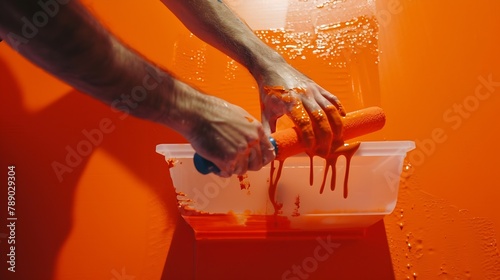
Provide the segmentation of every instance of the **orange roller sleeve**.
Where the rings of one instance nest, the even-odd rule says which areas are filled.
[[[378,107],[371,107],[348,113],[342,118],[343,124],[343,135],[342,133],[343,140],[347,140],[373,132],[377,131],[383,128],[386,119],[383,110]],[[288,157],[304,152],[305,149],[300,136],[299,137],[300,131],[295,127],[274,132],[271,137],[276,141],[277,151],[276,160],[283,160]]]

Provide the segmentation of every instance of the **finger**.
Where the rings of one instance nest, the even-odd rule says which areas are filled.
[[[263,129],[260,133],[260,143],[259,143],[261,158],[260,156],[261,162],[261,167],[267,164],[273,160],[275,160],[274,159],[276,155],[274,147],[272,143],[270,142],[268,134],[264,132],[264,130]]]
[[[263,130],[266,135],[270,135],[276,131],[277,123],[277,118],[275,115],[274,117],[265,112],[262,112],[262,124]]]
[[[236,165],[234,170],[233,170],[232,174],[241,175],[245,174],[247,171],[248,170],[249,158],[247,154],[245,154],[240,156],[238,161]]]
[[[261,111],[262,123],[264,127],[264,131],[269,135],[276,131],[276,127],[277,119],[286,113],[287,113],[283,104],[286,104],[286,101],[284,100],[282,95],[286,92],[282,91],[268,89],[267,95],[263,99],[261,105]]]
[[[343,144],[343,138],[342,134],[343,130],[343,124],[341,116],[345,116],[345,110],[343,115],[339,109],[338,104],[343,111],[343,108],[339,101],[336,105],[336,103],[332,101],[339,100],[333,95],[328,92],[323,90],[322,93],[322,97],[318,103],[320,105],[328,119],[330,130],[332,133],[332,144],[334,144],[333,142],[339,143]],[[329,97],[330,99],[325,98]]]
[[[237,156],[236,154],[232,156],[231,157],[227,156],[222,160],[217,161],[219,162],[214,162],[220,170],[220,172],[216,175],[218,175],[225,178],[230,177],[233,175],[238,166]]]
[[[289,117],[297,128],[301,131],[301,137],[306,149],[311,152],[315,144],[314,130],[311,123],[310,118],[301,100],[296,96],[301,96],[301,99],[307,100],[304,88],[287,90],[280,86],[267,87],[266,85],[263,89],[265,93],[266,105],[268,105],[272,102],[276,103],[276,107],[270,108],[286,108],[285,112]],[[279,103],[280,103],[286,106],[279,106]],[[279,114],[275,114],[276,117]]]
[[[333,104],[338,111],[338,113],[342,116],[346,116],[346,112],[345,109],[338,98],[336,96],[325,90],[322,91],[322,96],[326,99],[332,104]]]
[[[264,130],[266,134],[270,135],[272,132],[271,128],[272,124],[270,122],[266,112],[262,111],[261,115],[262,123],[263,130]]]
[[[248,170],[256,171],[260,169],[262,166],[262,156],[261,152],[260,145],[258,142],[257,144],[253,146],[249,153],[248,158]]]
[[[335,149],[343,144],[343,125],[342,118],[339,113],[336,107],[331,105],[327,105],[324,109],[329,121],[331,129],[332,129],[333,137],[331,144],[332,145],[332,149]]]
[[[311,111],[311,116],[316,139],[319,139],[317,146],[314,153],[320,156],[325,156],[329,154],[333,137],[332,127],[331,127],[328,116],[326,114],[322,109],[318,109],[312,112]]]
[[[228,178],[232,176],[232,172],[226,170],[222,170],[219,172],[215,174],[217,175],[224,178]]]
[[[249,138],[244,138],[240,140],[236,148],[236,153],[234,156],[233,166],[231,170],[232,174],[242,175],[247,172],[248,166],[249,156],[249,152],[252,146],[252,142],[254,142],[257,140],[251,140],[256,136],[246,136]],[[257,122],[253,118],[247,117],[252,123]]]
[[[260,134],[262,130],[262,126],[256,127],[259,138],[252,140],[251,139],[248,145],[248,148],[245,152],[245,157],[247,160],[247,169],[250,170],[257,170],[261,168],[261,164],[260,141]]]
[[[313,125],[312,126],[311,120],[308,113],[303,104],[303,103],[297,100],[294,105],[290,107],[288,115],[294,124],[299,130],[301,133],[302,140],[305,145],[307,151],[311,152],[315,146],[316,142]]]

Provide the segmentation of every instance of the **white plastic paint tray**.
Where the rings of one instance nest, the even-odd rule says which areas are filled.
[[[325,169],[325,160],[318,157],[313,158],[313,185],[310,185],[310,157],[304,154],[297,155],[286,159],[277,188],[276,201],[283,204],[281,213],[276,216],[269,195],[270,164],[258,171],[249,172],[243,177],[222,178],[213,174],[203,175],[197,172],[193,163],[194,149],[188,144],[162,144],[155,147],[158,153],[165,156],[173,185],[175,189],[181,214],[194,231],[197,239],[234,238],[266,238],[276,236],[287,236],[316,235],[320,233],[342,232],[347,233],[362,230],[375,223],[394,210],[397,201],[400,178],[406,153],[416,147],[413,141],[382,141],[378,142],[363,142],[352,158],[348,183],[348,196],[344,199],[343,190],[346,161],[344,157],[339,158],[336,165],[336,179],[335,190],[330,190],[330,170],[324,192],[319,194]]]

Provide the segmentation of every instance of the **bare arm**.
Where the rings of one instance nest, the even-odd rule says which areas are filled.
[[[222,1],[218,0],[161,0],[184,24],[189,30],[201,39],[222,51],[246,67],[255,77],[275,63],[285,63],[284,59],[271,48],[264,44],[245,23],[240,20]]]
[[[36,1],[3,1],[0,5],[0,36],[21,54],[45,70],[78,89],[110,105],[121,99],[121,94],[130,93],[132,88],[142,84],[142,79],[150,74],[151,70],[160,71],[136,53],[128,49],[105,29],[76,1],[71,1],[66,5],[58,5],[54,17],[50,17],[45,13],[47,20],[44,25],[33,22],[34,15],[43,11]],[[130,112],[135,115],[145,119],[156,120],[160,118],[162,114],[168,111],[171,101],[169,96],[161,93],[159,84],[154,91],[150,94]],[[174,85],[173,77],[165,73],[161,73],[162,82],[160,86],[172,89]]]
[[[76,0],[63,5],[55,1],[57,8],[53,5],[53,16],[47,17],[45,24],[26,28],[26,22],[34,19],[33,15],[42,10],[37,1],[3,0],[0,4],[0,37],[24,56],[42,68],[81,91],[86,93],[114,107],[141,118],[161,123],[181,133],[201,155],[214,162],[221,170],[223,176],[245,173],[247,169],[254,170],[259,169],[273,158],[272,147],[268,140],[260,123],[256,121],[248,121],[249,114],[242,109],[217,98],[203,94],[158,68],[122,43],[99,24],[97,20],[80,4]]]
[[[161,0],[185,25],[193,33],[203,40],[230,56],[248,69],[259,85],[262,108],[262,121],[267,133],[274,132],[277,118],[284,114],[288,115],[297,127],[301,128],[303,139],[308,147],[308,153],[322,155],[329,153],[330,149],[341,144],[341,139],[342,124],[340,118],[345,112],[339,100],[289,64],[276,52],[259,39],[249,27],[243,22],[220,0]]]

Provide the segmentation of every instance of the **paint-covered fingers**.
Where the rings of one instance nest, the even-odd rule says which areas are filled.
[[[319,128],[324,131],[327,131],[331,136],[326,143],[328,143],[328,146],[324,145],[321,151],[327,154],[319,154],[322,155],[326,155],[334,151],[339,147],[343,145],[343,125],[342,116],[347,115],[342,105],[337,97],[325,90],[319,87],[319,91],[315,92],[315,99],[321,107],[324,114],[319,121],[323,122],[323,126]],[[328,123],[328,128],[324,127]],[[325,116],[328,119],[325,122]]]
[[[263,114],[267,120],[275,119],[285,113],[292,121],[301,134],[301,140],[305,148],[307,153],[321,156],[325,156],[338,147],[343,144],[342,137],[342,118],[346,113],[338,98],[322,88],[312,81],[301,83],[305,86],[287,89],[282,86],[263,86],[265,94],[263,98],[265,109]]]
[[[316,146],[315,146],[312,154],[325,157],[329,153],[331,145],[330,144],[333,138],[332,131],[328,119],[325,112],[321,109],[318,109],[311,112],[311,120],[312,126],[314,130],[314,134],[316,139]]]
[[[346,112],[345,109],[339,99],[334,95],[327,91],[323,89],[321,89],[321,94],[323,98],[324,98],[335,107],[338,112],[339,115],[342,116],[346,116]],[[322,108],[328,107],[331,105],[329,104],[321,106],[324,107]]]
[[[313,147],[315,146],[316,140],[310,117],[304,105],[302,100],[306,100],[305,89],[299,88],[286,89],[282,86],[263,86],[265,94],[263,99],[266,117],[274,121],[279,117],[286,114],[294,124],[301,132],[301,139],[308,151],[312,151]]]
[[[284,87],[280,86],[263,86],[260,98],[261,100],[261,113],[264,130],[268,135],[276,131],[276,123],[278,118],[282,116],[288,112],[286,104],[294,101],[290,100]]]
[[[333,152],[336,149],[344,144],[343,137],[343,123],[342,118],[341,116],[345,116],[345,111],[343,115],[340,113],[336,106],[328,105],[323,108],[323,109],[328,119],[332,133],[333,138],[331,140],[331,147],[329,152]]]
[[[310,83],[307,88],[297,91],[297,97],[298,101],[295,106],[296,108],[290,111],[291,118],[302,133],[302,139],[305,145],[306,151],[310,154],[316,155],[324,157],[343,144],[342,137],[342,121],[341,114],[346,114],[338,99],[314,83]]]
[[[315,137],[315,145],[308,150],[309,154],[318,155],[316,156],[326,157],[336,145],[337,139],[341,133],[342,128],[340,116],[335,106],[326,101],[320,99],[308,99],[303,102],[305,110],[306,110],[310,118],[310,126],[313,131],[313,135],[308,137]],[[337,121],[340,120],[340,123]]]
[[[308,84],[308,89],[310,93],[315,101],[322,109],[326,111],[326,108],[330,108],[329,110],[337,109],[336,110],[339,116],[346,116],[346,112],[343,106],[338,97],[316,84],[317,83],[311,82],[313,83]]]
[[[298,128],[301,134],[301,139],[306,149],[309,154],[313,154],[316,146],[316,142],[321,139],[318,139],[310,115],[307,111],[304,103],[300,101],[296,101],[291,107],[289,113],[287,114],[294,124],[296,128]]]

